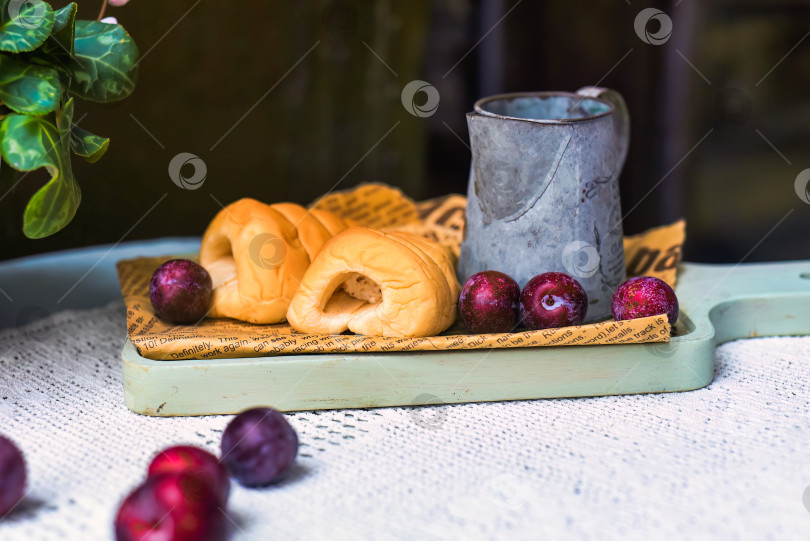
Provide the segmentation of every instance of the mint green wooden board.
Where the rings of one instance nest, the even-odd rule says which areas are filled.
[[[235,413],[253,406],[268,405],[283,411],[391,406],[688,391],[706,386],[713,380],[715,345],[734,339],[759,336],[810,334],[810,261],[743,265],[683,264],[676,291],[682,308],[676,335],[669,343],[649,344],[523,348],[435,352],[304,355],[213,360],[154,361],[142,358],[128,339],[123,348],[123,380],[126,405],[136,413],[161,416],[185,416]]]

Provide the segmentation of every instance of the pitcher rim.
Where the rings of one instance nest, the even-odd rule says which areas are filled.
[[[607,100],[601,98],[588,96],[574,92],[558,91],[539,91],[535,92],[514,92],[497,94],[481,98],[474,102],[474,112],[468,113],[468,115],[477,114],[489,117],[535,123],[544,124],[570,124],[595,120],[609,115],[615,113],[615,106]],[[608,110],[599,114],[583,117],[563,119],[535,119],[525,118],[495,113],[482,109],[482,105],[489,102],[505,99],[511,99],[525,97],[548,97],[550,96],[559,96],[575,98],[579,98],[583,101],[587,99],[596,101],[608,106]]]

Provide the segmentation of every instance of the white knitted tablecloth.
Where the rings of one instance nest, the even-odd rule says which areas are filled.
[[[235,485],[230,502],[237,540],[304,539],[753,539],[810,539],[810,515],[802,500],[810,479],[810,337],[743,340],[724,345],[717,349],[715,381],[705,390],[671,394],[296,413],[287,415],[302,443],[294,470],[282,484],[256,491]],[[18,443],[28,460],[30,491],[22,506],[0,523],[0,541],[111,540],[113,518],[121,498],[140,481],[151,458],[160,448],[181,443],[197,444],[217,453],[221,432],[231,417],[155,418],[134,414],[124,406],[119,358],[126,325],[122,303],[88,311],[58,313],[25,328],[0,331],[0,431]]]

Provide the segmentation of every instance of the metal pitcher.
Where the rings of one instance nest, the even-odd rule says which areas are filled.
[[[589,303],[586,322],[609,318],[612,294],[625,278],[622,223],[618,178],[626,157],[629,140],[629,118],[624,100],[616,91],[587,86],[576,93],[546,92],[502,94],[481,99],[467,116],[472,154],[464,235],[458,269],[462,283],[472,274],[485,270],[498,270],[512,276],[522,288],[534,275],[550,271],[565,272],[578,280],[587,292]]]

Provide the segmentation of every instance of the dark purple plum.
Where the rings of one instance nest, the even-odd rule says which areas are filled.
[[[626,320],[650,316],[666,314],[671,325],[675,324],[679,315],[679,304],[674,291],[668,284],[659,278],[649,276],[633,277],[620,285],[613,297],[611,308],[615,320]]]
[[[588,297],[581,284],[576,280],[567,274],[558,272],[547,272],[534,277],[524,286],[520,298],[520,316],[525,326],[532,330],[562,327],[582,324],[588,307]]]
[[[230,491],[230,480],[227,468],[219,461],[217,457],[205,450],[194,446],[182,445],[166,448],[154,457],[148,468],[148,476],[155,476],[160,474],[187,471],[192,471],[209,479],[217,487],[223,506],[226,502]]]
[[[458,308],[461,320],[468,329],[475,333],[498,333],[509,332],[514,329],[518,322],[518,301],[520,294],[520,289],[516,281],[509,276],[499,271],[488,270],[474,274],[467,279],[460,293]]]
[[[27,477],[25,461],[21,452],[10,439],[0,435],[0,518],[11,511],[24,497]]]
[[[165,262],[155,270],[150,282],[150,299],[157,315],[162,318],[178,324],[191,324],[196,323],[205,317],[209,309],[213,287],[212,280],[207,270],[195,262],[185,259],[176,259]]]
[[[225,429],[221,441],[221,461],[226,465],[232,476],[245,486],[261,486],[273,483],[293,462],[298,452],[298,438],[296,432],[290,425],[283,414],[271,408],[254,408],[243,412],[234,417]]]
[[[195,472],[185,471],[181,472],[165,473],[148,477],[145,482],[127,496],[119,508],[114,522],[116,541],[225,541],[228,537],[228,520],[215,485],[211,483],[209,478],[199,475]]]

